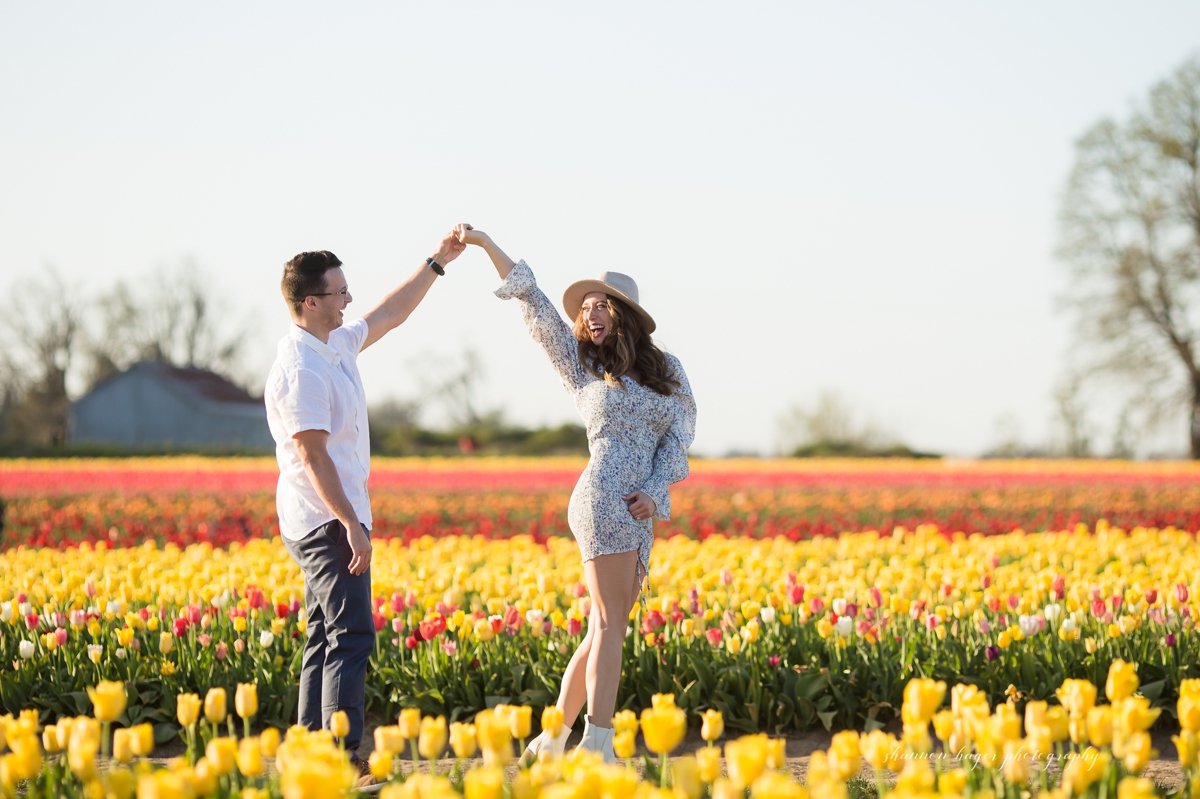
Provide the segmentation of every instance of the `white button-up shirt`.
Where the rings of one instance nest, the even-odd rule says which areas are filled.
[[[306,430],[323,430],[329,433],[327,450],[337,470],[344,491],[360,521],[370,529],[372,522],[367,486],[370,455],[366,400],[356,360],[369,331],[366,321],[360,318],[330,332],[328,345],[294,324],[278,345],[277,356],[266,381],[265,400],[269,427],[276,444],[277,461],[281,472],[277,489],[277,508],[282,536],[297,541],[337,517],[320,498],[304,469],[293,435]]]

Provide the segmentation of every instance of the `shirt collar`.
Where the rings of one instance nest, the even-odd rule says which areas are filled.
[[[340,365],[340,353],[334,347],[322,342],[310,333],[297,325],[293,324],[290,331],[290,336],[295,340],[303,343],[335,367]]]

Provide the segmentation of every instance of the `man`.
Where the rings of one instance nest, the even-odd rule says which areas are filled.
[[[372,548],[369,534],[372,520],[367,488],[370,456],[366,401],[357,365],[358,354],[405,321],[443,270],[465,247],[449,232],[426,263],[366,315],[343,326],[343,311],[352,299],[339,259],[330,251],[303,252],[285,264],[281,288],[294,324],[281,340],[266,384],[265,401],[281,474],[277,489],[277,508],[284,545],[305,574],[307,636],[300,679],[299,723],[313,730],[328,728],[333,712],[346,711],[350,726],[342,742],[353,757],[363,784],[370,784],[368,765],[355,754],[363,736],[366,667],[375,642],[370,575]]]

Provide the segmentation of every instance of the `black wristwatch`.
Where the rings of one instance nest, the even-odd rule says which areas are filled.
[[[428,257],[426,260],[426,264],[436,272],[440,276],[445,276],[445,271],[442,265],[438,264],[433,257]]]

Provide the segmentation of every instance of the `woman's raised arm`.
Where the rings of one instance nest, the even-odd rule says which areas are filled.
[[[515,264],[491,239],[486,233],[474,230],[471,225],[464,223],[456,226],[454,232],[462,244],[472,244],[480,247],[485,250],[491,259],[501,279],[506,279],[513,268]]]

